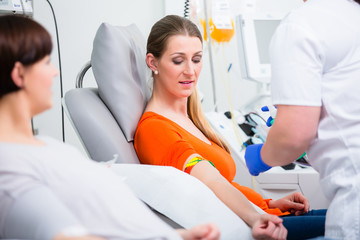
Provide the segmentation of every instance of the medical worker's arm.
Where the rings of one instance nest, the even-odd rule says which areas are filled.
[[[234,187],[220,174],[216,168],[207,161],[199,161],[192,169],[190,174],[200,180],[214,192],[216,196],[246,223],[252,228],[252,232],[255,239],[260,239],[264,237],[271,239],[286,239],[287,232],[285,228],[282,224],[282,220],[279,217],[266,214],[259,214],[253,207],[244,195]],[[188,159],[189,160],[195,156],[191,155]]]
[[[313,139],[316,135],[321,110],[320,107],[310,107],[286,105],[278,105],[276,119],[270,129],[265,143],[261,144],[251,145],[246,149],[245,156],[246,163],[250,173],[256,176],[260,173],[266,171],[272,167],[270,166],[282,166],[291,163],[304,153]]]
[[[276,119],[268,134],[266,141],[261,150],[261,157],[264,163],[270,166],[280,166],[288,164],[292,162],[305,152],[316,135],[319,121],[321,108],[319,107],[296,106],[288,105],[278,105]]]

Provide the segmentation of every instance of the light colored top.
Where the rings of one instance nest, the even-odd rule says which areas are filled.
[[[352,162],[360,163],[360,161],[348,161],[344,167],[344,159],[359,159],[360,153],[360,103],[360,40],[360,29],[357,24],[360,20],[360,5],[352,1],[346,0],[310,0],[300,8],[288,15],[280,25],[272,41],[271,48],[272,78],[272,96],[274,104],[314,106],[321,106],[321,117],[317,136],[308,153],[313,166],[320,172],[322,178],[330,174],[334,168],[340,165],[345,168],[357,168],[357,172],[360,172],[359,165],[354,166]],[[330,169],[324,168],[324,164],[328,165]]]
[[[272,70],[271,88],[273,104],[312,106],[321,106],[320,120],[316,137],[311,144],[307,152],[312,165],[320,174],[321,182],[325,195],[332,201],[327,216],[327,234],[331,232],[330,228],[335,229],[329,236],[335,238],[360,239],[359,206],[359,194],[355,195],[355,191],[359,192],[360,176],[360,32],[359,26],[360,18],[360,5],[351,0],[308,0],[303,6],[291,12],[280,24],[271,42],[270,51]],[[346,219],[351,222],[345,230],[336,230],[337,226],[347,224]],[[354,196],[346,196],[350,191],[354,191]],[[344,209],[344,205],[348,205],[349,209]],[[355,230],[357,235],[350,235]],[[342,216],[341,211],[347,215]],[[355,226],[351,225],[357,222]]]
[[[133,194],[123,182],[122,178],[102,164],[94,162],[83,156],[78,150],[71,146],[47,137],[38,137],[47,145],[43,146],[36,146],[8,143],[0,143],[0,235],[4,237],[5,231],[4,227],[10,210],[14,203],[26,193],[41,186],[50,189],[54,194],[74,215],[83,226],[92,234],[105,237],[109,239],[180,239],[179,235],[170,227],[158,218],[139,200]]]
[[[135,134],[134,145],[139,158],[140,162],[144,164],[160,165],[165,166],[172,166],[182,171],[185,161],[193,154],[198,154],[207,160],[211,161],[219,172],[235,187],[245,195],[247,199],[269,214],[280,215],[288,214],[288,212],[283,213],[279,208],[269,208],[268,204],[270,199],[263,199],[261,195],[251,189],[233,182],[236,172],[236,168],[235,163],[230,154],[213,142],[210,144],[206,143],[193,135],[174,122],[156,113],[148,111],[144,113],[139,122],[137,130]]]

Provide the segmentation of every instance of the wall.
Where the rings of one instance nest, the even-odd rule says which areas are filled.
[[[73,1],[51,0],[56,16],[58,25],[61,55],[63,88],[64,93],[75,86],[75,79],[82,66],[90,59],[93,39],[98,27],[103,21],[116,25],[127,25],[135,22],[145,37],[148,35],[151,27],[155,22],[166,14],[177,14],[182,16],[184,12],[184,1],[166,0],[138,0],[134,1],[110,0],[99,1],[95,0],[79,0]],[[228,110],[231,102],[234,109],[239,109],[246,104],[248,100],[257,95],[258,88],[256,83],[241,79],[235,36],[229,43],[212,45],[215,70],[214,78],[216,89],[217,107],[219,111]],[[40,134],[49,135],[62,140],[62,119],[60,95],[60,76],[55,79],[53,88],[54,94],[54,108],[34,118],[34,125]],[[274,11],[287,12],[301,4],[301,0],[229,0],[233,17],[241,12],[246,4],[252,4],[258,12]],[[215,107],[213,96],[213,89],[211,80],[209,54],[209,46],[204,44],[204,67],[200,77],[199,90],[204,94],[203,107],[205,111],[213,111]],[[54,23],[50,8],[46,0],[34,0],[34,18],[45,26],[53,36],[54,48],[52,56],[52,62],[59,67]],[[82,149],[81,144],[68,120],[65,114],[64,119],[66,141]],[[95,86],[91,71],[88,72],[84,86]],[[230,64],[232,64],[231,71],[227,71]]]
[[[242,79],[240,69],[238,52],[237,48],[236,33],[230,42],[220,43],[213,42],[211,46],[213,57],[216,103],[214,102],[210,68],[209,55],[209,45],[204,43],[204,55],[203,70],[200,77],[199,88],[204,95],[203,107],[205,111],[213,111],[216,106],[218,111],[222,111],[229,110],[231,105],[233,109],[242,109],[258,94],[260,86],[254,82]],[[292,9],[302,4],[302,0],[228,0],[231,8],[231,13],[233,20],[235,16],[244,12],[247,6],[251,5],[254,12],[258,13],[269,12],[287,13]],[[184,15],[184,1],[181,1],[165,0],[165,10],[167,14],[173,14]],[[190,0],[195,2],[200,6],[197,10],[200,14],[204,14],[204,7],[203,0]],[[207,0],[209,16],[211,9],[211,1]],[[231,63],[232,66],[229,72],[228,70]],[[270,98],[265,100],[270,103]]]
[[[75,86],[75,79],[82,66],[90,59],[92,48],[92,42],[97,29],[102,22],[107,22],[114,25],[127,25],[134,23],[138,26],[143,35],[147,36],[153,23],[164,16],[164,5],[163,0],[138,0],[134,1],[106,0],[102,1],[94,0],[78,0],[74,1],[50,0],[56,15],[57,20],[59,35],[61,55],[63,87],[64,93]],[[53,87],[54,95],[53,97],[54,105],[52,109],[34,118],[34,125],[40,134],[52,136],[60,140],[62,139],[61,122],[60,79],[59,75],[55,80]],[[46,0],[34,0],[34,18],[46,27],[52,36],[54,44],[54,49],[52,55],[53,64],[58,67],[58,57],[56,43],[56,37],[54,23],[50,8]],[[65,133],[66,141],[77,146],[81,149],[82,147],[65,114]],[[85,86],[94,86],[94,81],[91,71],[86,76]]]

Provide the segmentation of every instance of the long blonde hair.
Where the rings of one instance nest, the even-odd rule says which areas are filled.
[[[151,53],[156,58],[161,58],[161,57],[167,46],[168,39],[172,36],[177,35],[184,35],[192,37],[196,37],[200,39],[201,43],[203,42],[201,33],[198,28],[194,23],[187,19],[176,15],[168,15],[161,19],[153,25],[148,38],[147,43],[147,53]],[[230,152],[228,147],[224,140],[214,131],[208,122],[203,112],[196,88],[195,88],[192,94],[188,98],[187,107],[187,111],[188,115],[191,120],[200,131],[210,140],[218,145],[228,152]]]
[[[207,120],[203,112],[201,105],[201,103],[199,99],[197,89],[195,88],[193,92],[188,98],[187,107],[187,111],[188,115],[191,120],[200,131],[210,140],[217,144],[217,145],[221,147],[229,153],[230,153],[230,151],[227,145],[227,144],[221,136],[215,132]]]

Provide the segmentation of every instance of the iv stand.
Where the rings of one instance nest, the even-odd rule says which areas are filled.
[[[208,18],[208,14],[207,9],[208,11],[207,4],[207,0],[204,0],[204,5],[205,19],[206,33],[208,41],[209,51],[210,66],[211,78],[212,87],[213,95],[214,109],[216,113],[218,110],[216,94],[216,88],[214,72],[214,66],[212,52],[212,48],[210,34],[210,30]]]

